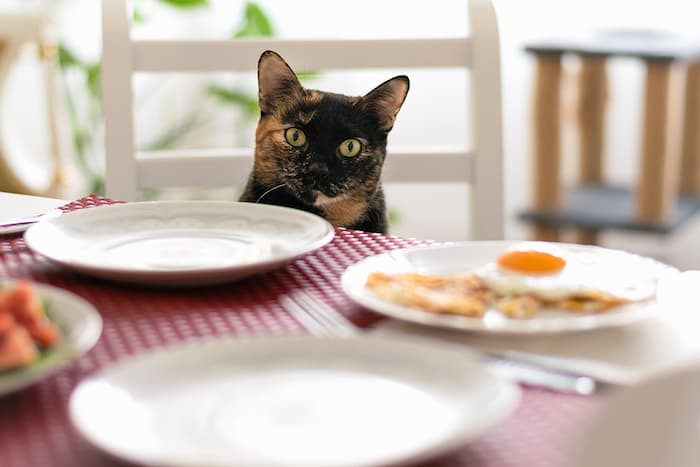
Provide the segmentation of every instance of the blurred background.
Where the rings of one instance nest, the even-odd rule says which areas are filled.
[[[6,44],[35,36],[40,40],[25,42],[16,59],[0,68],[0,189],[70,199],[103,190],[103,157],[100,99],[100,2],[93,0],[0,0],[0,37]],[[422,36],[463,36],[467,31],[467,2],[452,0],[413,1],[410,8],[391,0],[355,0],[351,2],[244,0],[134,0],[133,36],[141,38],[210,38],[270,36],[284,38],[396,38]],[[502,70],[507,222],[507,239],[529,238],[529,226],[517,220],[517,213],[529,204],[531,175],[530,110],[534,74],[533,57],[523,51],[524,44],[536,38],[605,29],[661,30],[683,35],[697,34],[700,3],[683,0],[494,0],[500,25]],[[258,114],[255,74],[175,74],[157,77],[141,75],[134,82],[136,113],[136,142],[140,149],[199,148],[230,146],[251,146]],[[411,90],[389,139],[390,146],[439,142],[448,146],[468,146],[467,115],[457,101],[468,99],[468,77],[461,71],[384,70],[355,72],[308,72],[301,77],[307,87],[360,96],[393,75],[405,73],[411,77]],[[386,186],[393,235],[454,241],[466,238],[469,188],[458,184],[396,184]],[[605,171],[610,181],[630,184],[636,179],[640,149],[644,76],[641,62],[615,58],[608,63],[609,85]],[[656,257],[685,269],[700,268],[700,249],[694,246],[700,232],[700,223],[692,221],[670,235],[603,232],[599,243]],[[237,199],[242,187],[230,187],[218,190],[188,189],[142,193],[142,199],[179,198]],[[564,151],[564,179],[574,177],[573,151]],[[563,89],[563,119],[573,112]],[[564,146],[568,144],[564,124]]]

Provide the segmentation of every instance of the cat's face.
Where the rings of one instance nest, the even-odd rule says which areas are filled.
[[[254,173],[258,181],[269,187],[285,184],[289,192],[306,204],[320,206],[330,202],[345,200],[366,201],[377,189],[380,182],[381,169],[386,155],[386,139],[408,90],[408,78],[401,76],[389,80],[361,98],[304,89],[290,68],[278,54],[268,51],[261,56],[258,66],[259,94],[261,117],[257,128]]]

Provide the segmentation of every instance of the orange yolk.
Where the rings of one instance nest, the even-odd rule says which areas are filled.
[[[533,250],[522,250],[520,251],[513,251],[505,253],[498,258],[498,263],[501,267],[527,273],[544,274],[554,273],[563,269],[566,264],[565,260],[557,256],[545,252]]]

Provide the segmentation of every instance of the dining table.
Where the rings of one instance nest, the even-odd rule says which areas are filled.
[[[28,387],[0,397],[0,465],[4,467],[89,467],[126,465],[121,461],[100,451],[81,438],[71,423],[68,411],[69,396],[80,382],[125,359],[155,349],[177,344],[194,338],[277,336],[308,333],[306,327],[280,304],[280,297],[294,290],[302,290],[334,309],[360,328],[369,329],[385,323],[387,318],[355,303],[343,291],[340,280],[345,269],[366,257],[396,249],[430,245],[433,241],[366,232],[336,227],[334,237],[328,244],[273,270],[228,283],[187,288],[147,287],[91,277],[66,268],[29,249],[21,232],[0,235],[0,280],[26,279],[60,288],[78,295],[96,308],[103,319],[103,331],[93,348],[70,364]],[[607,397],[605,392],[585,396],[569,394],[531,386],[524,386],[517,408],[504,420],[453,452],[419,465],[439,467],[565,467],[578,438]],[[91,195],[60,204],[61,211],[70,212],[121,203],[117,200]],[[14,204],[32,198],[16,196],[11,199]]]

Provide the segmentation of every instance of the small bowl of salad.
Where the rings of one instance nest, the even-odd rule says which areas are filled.
[[[90,349],[98,341],[102,327],[102,320],[96,309],[88,302],[75,294],[59,288],[26,280],[9,282],[0,282],[0,395],[15,391],[39,380],[56,370],[67,365]]]

